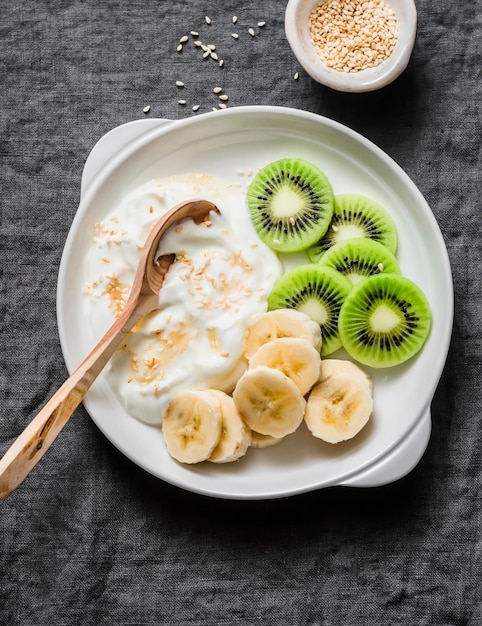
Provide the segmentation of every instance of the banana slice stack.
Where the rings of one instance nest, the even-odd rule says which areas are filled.
[[[277,444],[299,427],[304,420],[311,433],[316,437],[330,443],[337,443],[354,437],[367,423],[373,410],[372,381],[364,371],[352,362],[334,359],[320,359],[321,335],[320,327],[305,314],[291,309],[283,309],[264,313],[256,318],[246,332],[245,351],[248,367],[237,383],[232,396],[218,390],[197,390],[181,392],[172,399],[163,416],[162,430],[168,451],[179,462],[192,464],[207,460],[216,463],[232,462],[245,455],[249,447],[264,448]]]

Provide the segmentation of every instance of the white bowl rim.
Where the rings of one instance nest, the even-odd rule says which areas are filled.
[[[377,67],[354,73],[346,73],[333,70],[329,68],[319,59],[309,37],[308,23],[301,25],[297,22],[301,13],[305,16],[307,12],[319,4],[321,0],[289,0],[285,13],[285,34],[296,58],[307,73],[316,81],[335,90],[356,93],[371,91],[384,87],[394,81],[407,67],[415,42],[417,26],[417,10],[414,0],[385,0],[394,10],[397,14],[400,28],[398,40],[395,50],[389,58]]]

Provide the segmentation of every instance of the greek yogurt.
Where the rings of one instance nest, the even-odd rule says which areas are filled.
[[[208,199],[220,208],[221,216],[211,213],[208,221],[200,226],[188,219],[172,227],[161,240],[159,254],[176,253],[176,258],[168,272],[159,296],[159,308],[140,322],[111,359],[103,374],[131,416],[149,424],[161,424],[164,409],[173,395],[184,389],[214,388],[230,392],[247,366],[243,353],[245,331],[254,315],[267,310],[267,298],[282,269],[279,259],[259,238],[252,225],[243,188],[207,175],[190,174],[151,181],[132,191],[113,212],[95,226],[91,246],[87,253],[85,293],[85,316],[90,328],[92,341],[97,341],[121,313],[129,295],[142,247],[153,224],[166,212],[180,202],[193,198]]]

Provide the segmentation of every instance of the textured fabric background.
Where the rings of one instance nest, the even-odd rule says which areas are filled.
[[[215,102],[211,87],[221,81],[233,105],[280,104],[319,113],[348,125],[380,146],[405,169],[429,202],[441,228],[452,263],[456,301],[453,339],[445,371],[434,399],[432,439],[422,461],[409,476],[389,486],[362,490],[335,488],[286,499],[262,502],[219,501],[178,490],[150,477],[125,459],[97,430],[82,406],[24,485],[0,505],[0,623],[6,625],[83,624],[168,625],[233,624],[353,625],[378,624],[476,626],[482,623],[482,428],[481,373],[482,367],[480,182],[481,178],[481,5],[479,0],[418,0],[418,37],[409,67],[395,83],[379,92],[360,95],[338,94],[313,82],[298,65],[284,37],[284,1],[233,2],[137,0],[4,0],[0,1],[0,278],[0,451],[1,455],[66,376],[56,328],[55,291],[61,252],[78,204],[82,166],[91,148],[104,133],[122,123],[145,117],[143,105],[151,105],[149,116],[179,119],[196,114],[178,104],[177,78],[186,82],[184,96],[207,112]],[[206,31],[204,15],[212,17],[211,38],[223,52],[225,68],[202,62],[192,49],[176,53],[179,37],[193,28]],[[245,31],[260,19],[267,24],[253,40]],[[231,39],[233,14],[238,16],[239,41]]]

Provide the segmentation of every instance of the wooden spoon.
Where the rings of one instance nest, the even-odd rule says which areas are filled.
[[[169,227],[183,219],[192,218],[198,225],[208,218],[210,211],[220,212],[213,203],[199,198],[181,203],[170,210],[154,226],[144,246],[129,298],[121,315],[90,353],[41,410],[14,442],[0,461],[0,499],[4,499],[17,488],[45,453],[62,429],[123,339],[139,320],[159,307],[159,293],[166,274],[175,257],[174,253],[157,257],[157,252],[160,239]]]

